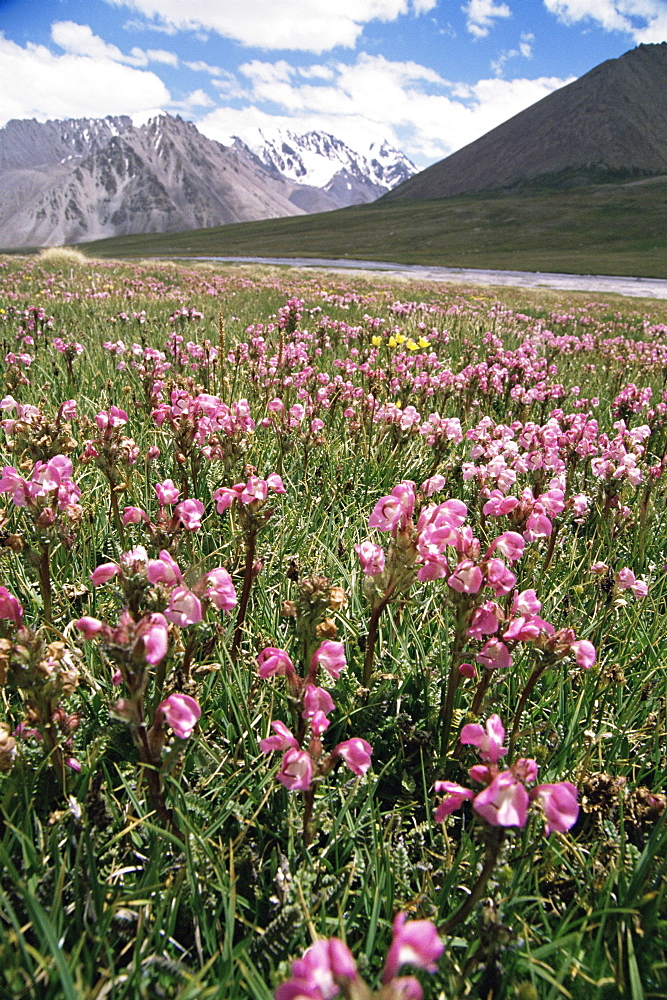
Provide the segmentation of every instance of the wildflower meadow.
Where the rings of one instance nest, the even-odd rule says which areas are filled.
[[[0,260],[0,335],[2,342],[0,517],[0,997],[4,1000],[244,1000],[458,1000],[462,998],[655,998],[667,996],[666,672],[667,648],[667,303],[585,295],[471,288],[290,270],[160,262],[106,262],[55,252]]]

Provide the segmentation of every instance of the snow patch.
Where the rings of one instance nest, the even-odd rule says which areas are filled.
[[[135,128],[139,128],[147,124],[152,120],[162,116],[166,116],[167,113],[161,109],[153,109],[139,112],[138,112],[130,116],[132,123]]]

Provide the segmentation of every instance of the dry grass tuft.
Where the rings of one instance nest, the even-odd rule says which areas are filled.
[[[69,266],[69,267],[89,265],[92,260],[79,250],[65,246],[46,247],[38,253],[37,259],[40,264],[50,264],[58,266]]]

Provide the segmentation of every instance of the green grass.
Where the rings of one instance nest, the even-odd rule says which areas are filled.
[[[423,201],[383,201],[322,214],[233,225],[183,233],[134,235],[85,244],[87,252],[100,256],[117,257],[199,255],[303,256],[379,260],[397,263],[554,272],[667,277],[667,180],[659,178],[615,185],[603,184],[566,191],[526,191]]]

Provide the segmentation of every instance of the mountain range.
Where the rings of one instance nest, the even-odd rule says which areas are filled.
[[[561,189],[589,183],[611,182],[667,174],[667,42],[641,45],[618,58],[605,61],[575,81],[555,91],[470,144],[392,189],[383,199],[427,199],[516,188],[522,186]]]
[[[287,178],[298,184],[313,187],[325,192],[340,207],[371,202],[416,173],[416,168],[406,156],[387,143],[371,143],[366,155],[354,151],[342,141],[327,133],[313,131],[300,135],[290,130],[257,128],[245,131],[242,137],[236,137],[235,144],[250,150],[267,170],[276,176]],[[307,198],[297,193],[292,199],[307,211],[311,211]]]
[[[80,242],[130,234],[182,231],[248,221],[326,211],[374,200],[417,171],[403,154],[384,143],[367,156],[353,151],[338,139],[325,133],[257,132],[226,146],[202,135],[193,123],[160,112],[140,125],[127,116],[59,121],[11,120],[0,131],[0,248],[16,248]]]

